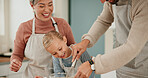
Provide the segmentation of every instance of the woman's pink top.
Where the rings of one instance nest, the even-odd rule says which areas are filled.
[[[13,53],[11,57],[11,60],[16,59],[20,59],[18,60],[22,61],[24,57],[24,52],[26,44],[29,38],[32,33],[32,27],[33,19],[30,20],[21,24],[18,29],[16,33],[16,37],[14,41],[14,46]],[[58,18],[54,17],[55,22],[57,22],[58,27],[59,31],[62,35],[66,36],[66,37],[68,41],[66,42],[68,42],[67,45],[69,46],[70,44],[74,44],[75,42],[72,31],[69,25],[64,19],[60,18]],[[38,34],[44,34],[52,30],[56,30],[55,29],[52,23],[52,20],[46,21],[42,21],[36,18],[35,19],[35,33]]]

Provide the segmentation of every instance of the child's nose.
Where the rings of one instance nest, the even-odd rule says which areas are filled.
[[[60,57],[63,56],[63,52],[58,52],[58,56]]]

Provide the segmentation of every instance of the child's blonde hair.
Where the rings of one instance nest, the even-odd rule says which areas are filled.
[[[39,0],[28,0],[34,5],[36,5],[37,4]]]
[[[56,31],[52,31],[48,32],[48,33],[44,35],[43,40],[43,45],[46,49],[47,48],[51,45],[51,41],[52,43],[53,39],[58,38],[58,39],[63,40],[63,36],[59,33]]]

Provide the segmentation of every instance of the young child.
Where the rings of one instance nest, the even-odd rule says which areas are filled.
[[[70,71],[70,68],[72,64],[72,51],[70,47],[68,46],[67,45],[67,40],[65,36],[63,36],[57,32],[55,31],[52,31],[48,32],[48,33],[44,35],[43,40],[43,44],[46,50],[53,55],[53,60],[54,72],[54,76],[57,77],[65,77],[67,73]],[[84,52],[80,58],[77,62],[74,70],[76,71],[74,73],[70,73],[69,75],[74,76],[76,73],[77,69],[81,64],[82,63],[91,59],[91,58],[87,52]],[[94,74],[92,75],[91,75],[92,77],[90,78],[93,78]],[[64,74],[65,72],[66,74]]]

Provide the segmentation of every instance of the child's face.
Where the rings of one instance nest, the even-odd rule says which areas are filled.
[[[53,41],[52,41],[50,46],[47,48],[46,49],[47,51],[51,53],[54,57],[59,58],[66,58],[70,56],[71,54],[71,52],[69,48],[66,43],[67,43],[67,41],[66,37],[63,37],[63,40],[61,40],[57,38],[53,39]]]

